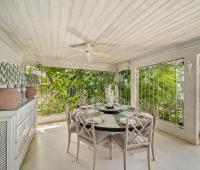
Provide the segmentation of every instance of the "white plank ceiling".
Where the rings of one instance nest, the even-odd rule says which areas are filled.
[[[200,0],[0,0],[0,39],[16,51],[23,53],[25,62],[45,62],[52,63],[56,62],[63,63],[67,62],[76,63],[88,62],[84,53],[80,49],[69,47],[71,45],[85,42],[84,39],[89,39],[95,43],[107,43],[113,45],[102,45],[97,48],[98,52],[111,54],[112,57],[92,56],[92,63],[115,64],[141,56],[144,54],[159,50],[171,46],[178,46],[185,42],[192,41],[200,37]],[[76,35],[72,30],[78,32]]]

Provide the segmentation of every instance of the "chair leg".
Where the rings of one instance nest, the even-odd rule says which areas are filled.
[[[152,146],[148,146],[147,151],[147,156],[148,166],[148,170],[152,169],[151,168],[151,162],[150,158],[151,154],[150,151],[151,153],[151,148],[150,147]]]
[[[110,160],[112,160],[112,136],[110,136]]]
[[[152,156],[152,160],[155,161],[155,157],[154,148],[154,136],[151,143],[151,148]]]
[[[71,134],[72,133],[68,132],[69,133],[68,136],[68,140],[67,153],[69,153],[70,144],[71,140]]]
[[[96,162],[96,146],[94,146],[94,151],[93,164],[93,170],[95,170]]]
[[[77,143],[77,153],[76,162],[78,162],[79,155],[80,145],[80,140],[78,138]]]
[[[124,163],[124,170],[126,170],[127,164],[127,150],[125,148],[123,157],[124,161],[123,159]]]

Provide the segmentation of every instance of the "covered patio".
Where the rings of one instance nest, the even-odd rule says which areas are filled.
[[[63,92],[62,104],[59,109],[64,111],[64,105],[68,105],[71,112],[83,105],[87,108],[95,106],[100,103],[114,107],[122,106],[128,108],[134,108],[134,114],[144,111],[156,117],[155,137],[154,141],[156,160],[151,162],[151,170],[169,169],[174,170],[198,170],[200,166],[198,162],[200,158],[200,40],[200,26],[199,22],[200,14],[200,1],[196,0],[159,0],[136,1],[132,0],[99,0],[95,1],[89,0],[37,0],[24,1],[16,0],[1,0],[0,8],[0,89],[17,89],[22,95],[21,103],[14,108],[0,108],[0,134],[2,138],[0,142],[1,149],[0,158],[0,170],[37,170],[92,169],[92,157],[93,149],[88,149],[87,145],[81,142],[79,161],[76,163],[77,139],[76,133],[72,135],[72,140],[69,153],[67,153],[67,144],[69,131],[66,120],[49,124],[37,125],[37,115],[41,110],[42,98],[42,91],[48,91],[43,96],[53,95],[49,89],[56,89],[55,86],[47,86],[57,79],[59,87],[66,83],[66,89],[57,90],[58,95]],[[112,152],[112,160],[109,160],[109,148],[106,143],[97,148],[96,169],[123,169],[123,155],[114,143]],[[146,155],[144,152],[138,153],[132,152],[127,155],[127,169],[147,169]],[[27,98],[27,85],[38,86],[38,97]],[[36,75],[37,82],[28,83],[28,79],[24,75],[30,72]],[[5,95],[0,95],[3,103]],[[116,129],[110,134],[115,135]],[[75,97],[77,102],[71,102]],[[86,102],[79,101],[84,98]],[[110,93],[107,92],[110,85]],[[118,130],[122,125],[117,126]],[[76,76],[81,73],[80,77]],[[73,103],[73,107],[69,104]]]

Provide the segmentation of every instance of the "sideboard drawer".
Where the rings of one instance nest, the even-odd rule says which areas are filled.
[[[30,112],[34,109],[35,109],[37,104],[35,100],[33,101],[32,101],[25,106],[20,109],[17,114],[18,114],[17,117],[17,125],[18,125],[26,118],[29,113],[30,115]]]
[[[17,165],[17,169],[20,169],[21,164],[26,153],[31,142],[34,135],[34,134],[31,130],[28,135],[27,133],[27,138],[23,146],[23,148],[19,154],[18,157],[17,161],[16,159]]]
[[[18,157],[18,156],[23,148],[23,147],[25,143],[26,133],[24,132],[20,137],[19,141],[16,143],[16,155],[14,156]]]
[[[28,116],[25,122],[25,126],[26,128],[30,127],[32,122],[31,123],[32,117],[32,113],[29,115]],[[32,110],[32,112],[33,112],[33,111]]]
[[[24,121],[22,122],[21,123],[17,128],[17,130],[16,143],[20,138],[20,137],[25,129],[25,122]]]
[[[17,117],[17,126],[26,118],[27,114],[27,110],[25,109],[23,109]],[[28,112],[29,112],[29,111],[28,110]]]

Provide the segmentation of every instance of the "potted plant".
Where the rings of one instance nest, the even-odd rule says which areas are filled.
[[[31,99],[35,97],[37,93],[37,88],[35,87],[38,83],[39,85],[39,79],[37,75],[35,74],[25,74],[27,85],[26,89],[26,93],[24,94],[26,94],[26,98]]]
[[[19,104],[21,100],[21,94],[20,90],[16,89],[14,86],[16,83],[17,82],[16,77],[17,72],[16,71],[11,64],[5,62],[1,62],[3,63],[0,63],[0,109],[15,109]]]

